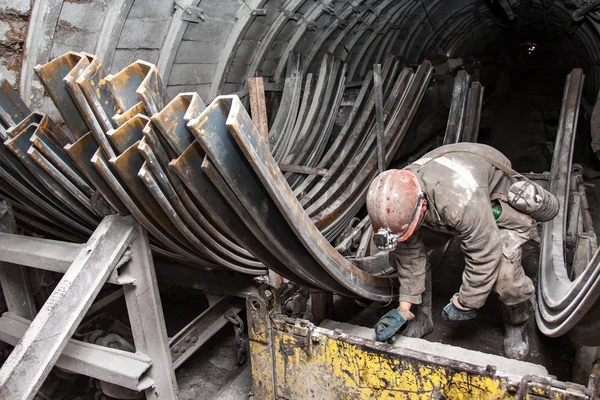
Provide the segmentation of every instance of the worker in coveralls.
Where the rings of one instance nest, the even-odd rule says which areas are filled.
[[[510,161],[498,151],[486,145],[473,143],[460,143],[439,147],[401,170],[388,170],[377,176],[371,185],[367,197],[367,208],[376,232],[381,228],[392,234],[393,240],[386,243],[374,241],[379,248],[390,250],[390,263],[397,268],[399,283],[399,307],[385,314],[375,326],[377,341],[387,341],[409,320],[405,336],[420,337],[432,331],[431,301],[422,306],[428,270],[428,261],[420,227],[424,226],[434,231],[454,234],[460,238],[465,261],[461,287],[441,312],[446,320],[463,321],[475,318],[478,310],[484,305],[491,292],[495,292],[502,303],[505,328],[504,349],[507,358],[523,359],[528,353],[527,323],[529,318],[528,303],[534,293],[534,285],[521,266],[522,246],[528,240],[536,222],[530,216],[516,210],[505,201],[511,181],[505,172],[492,165],[490,161],[510,167]]]

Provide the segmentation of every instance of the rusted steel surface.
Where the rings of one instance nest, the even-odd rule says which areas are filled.
[[[4,77],[0,73],[0,139],[3,141],[7,139],[6,130],[22,121],[25,117],[31,113],[29,109]]]
[[[247,82],[249,93],[251,114],[252,112],[253,121],[258,128],[266,143],[269,144],[269,134],[266,103],[265,99],[264,82],[263,77],[256,77],[254,78],[249,78]]]
[[[144,115],[138,114],[116,129],[106,132],[106,136],[114,149],[114,155],[110,157],[116,157],[124,152],[136,142],[142,139],[143,135],[142,131],[150,119]]]
[[[69,128],[69,133],[73,136],[69,139],[74,140],[82,136],[90,130],[78,108],[74,100],[68,92],[66,84],[63,80],[68,74],[76,78],[89,64],[89,60],[84,54],[72,52],[69,52],[43,65],[39,65],[35,67],[36,74],[52,100],[55,104],[65,122]]]
[[[152,114],[160,111],[169,101],[169,97],[159,75],[156,66],[147,62],[138,60],[116,74],[107,76],[105,79],[116,103],[120,107],[116,115],[124,115],[134,107],[137,107],[138,102],[141,102],[147,113]]]
[[[282,172],[291,172],[301,174],[310,175],[323,176],[327,173],[327,169],[323,168],[315,168],[304,166],[289,164],[279,164],[279,167]]]
[[[85,193],[87,197],[91,197],[93,190],[90,183],[79,171],[77,167],[51,138],[46,135],[44,131],[38,128],[35,134],[31,137],[31,141],[34,147],[44,155],[44,157],[51,161],[60,172],[62,174],[75,184],[81,191]]]
[[[352,138],[356,139],[356,135],[352,135],[353,130],[359,122],[360,117],[369,103],[370,99],[370,94],[373,82],[373,76],[370,70],[362,85],[346,122],[329,148],[319,162],[318,167],[330,169],[345,148],[352,146]],[[321,179],[316,176],[311,176],[304,180],[298,187],[294,189],[294,193],[301,201],[305,199],[305,194],[309,192]]]
[[[118,110],[118,105],[110,92],[107,85],[102,67],[101,61],[93,55],[87,55],[90,61],[89,65],[80,75],[76,80],[77,84],[85,97],[97,120],[104,132],[116,127],[116,124],[112,121],[111,116],[117,114]]]
[[[194,140],[194,136],[187,128],[186,124],[192,116],[187,114],[189,109],[190,114],[195,114],[201,112],[206,108],[204,103],[198,94],[194,93],[181,93],[161,111],[152,115],[152,119],[154,126],[158,129],[165,144],[165,149],[171,158],[175,158],[182,154],[185,150]]]
[[[35,124],[31,124],[19,131],[12,131],[14,137],[5,142],[5,146],[13,152],[21,162],[35,177],[45,188],[51,195],[47,197],[54,205],[62,209],[64,213],[72,215],[74,219],[79,220],[88,227],[93,227],[100,221],[97,217],[84,207],[74,198],[69,194],[67,190],[54,179],[44,168],[34,161],[28,153],[31,143],[31,139],[39,127]]]
[[[226,183],[244,207],[250,214],[261,234],[256,229],[254,233],[262,236],[264,247],[270,247],[270,251],[285,264],[293,267],[294,272],[304,280],[317,287],[326,286],[330,290],[339,291],[343,288],[323,271],[319,268],[315,268],[315,261],[289,229],[283,215],[281,215],[257,176],[249,168],[248,163],[230,135],[225,123],[228,116],[228,100],[233,101],[234,97],[219,97],[212,104],[195,119],[189,122],[189,126],[196,136],[202,147]],[[286,274],[271,268],[285,276]]]
[[[122,215],[127,215],[129,212],[123,203],[107,183],[92,163],[91,159],[98,150],[99,146],[91,132],[86,134],[73,143],[64,146],[64,150],[71,159],[79,168],[82,173],[92,184],[96,190],[116,212]]]
[[[337,59],[335,59],[328,77],[326,90],[314,125],[305,143],[297,157],[293,160],[293,164],[302,165],[310,167],[316,166],[324,153],[325,147],[329,140],[335,119],[338,113],[345,85],[346,64]],[[294,174],[286,177],[292,188],[297,187],[305,177]]]
[[[154,254],[188,263],[199,270],[219,268],[250,276],[273,271],[301,285],[387,302],[395,293],[388,277],[365,272],[343,257],[331,244],[363,207],[366,190],[377,169],[373,76],[368,72],[345,122],[335,127],[346,84],[346,63],[331,54],[324,54],[317,73],[304,76],[299,55],[288,57],[289,68],[278,110],[269,129],[266,104],[253,105],[263,118],[258,131],[237,97],[218,97],[207,107],[197,93],[182,93],[170,100],[155,65],[139,60],[113,75],[105,76],[101,61],[91,54],[70,52],[35,69],[68,126],[64,132],[45,115],[22,110],[16,120],[0,117],[7,141],[0,149],[0,178],[7,186],[0,194],[19,203],[17,215],[26,225],[62,239],[88,235],[104,214],[131,214],[150,234]],[[416,71],[403,67],[395,57],[387,57],[382,69],[382,81],[385,164],[389,164],[402,140],[429,81],[431,68],[427,61]],[[5,101],[0,97],[2,112],[15,111],[15,99]],[[250,90],[260,92],[260,86],[250,83]],[[32,209],[39,199],[43,205]]]
[[[228,198],[228,193],[222,194],[221,193],[202,167],[205,155],[199,143],[194,141],[180,157],[171,161],[170,167],[173,168],[202,210],[212,210],[213,212],[205,214],[210,223],[219,229],[223,234],[232,239],[238,244],[242,246],[258,260],[266,266],[279,272],[288,271],[287,267],[271,254],[267,247],[263,245],[258,236],[253,234],[254,226],[251,218],[247,212],[239,218],[234,208],[239,206],[241,212],[243,207],[235,197]]]
[[[261,181],[264,188],[275,203],[287,222],[289,230],[293,231],[297,238],[323,271],[327,272],[328,276],[333,278],[348,291],[356,295],[376,300],[385,301],[391,299],[394,293],[389,280],[384,278],[377,278],[363,272],[339,254],[323,236],[309,218],[293,195],[292,191],[277,167],[275,162],[242,106],[238,98],[232,98],[227,123],[232,137],[246,158],[246,162]],[[320,282],[319,287],[323,287],[324,282]]]

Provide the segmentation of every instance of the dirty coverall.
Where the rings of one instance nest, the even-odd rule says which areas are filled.
[[[415,174],[421,182],[428,204],[422,225],[432,230],[457,235],[461,241],[461,248],[465,257],[465,265],[458,299],[461,305],[475,309],[482,307],[491,291],[497,293],[501,302],[508,306],[519,304],[529,299],[534,294],[534,286],[530,278],[526,276],[521,264],[522,246],[529,238],[534,225],[534,219],[502,202],[502,213],[498,220],[494,220],[491,199],[505,200],[511,181],[504,173],[476,154],[459,151],[471,151],[480,153],[510,167],[510,161],[498,151],[487,145],[471,143],[459,143],[440,147],[428,153],[405,168]],[[390,262],[397,267],[400,286],[399,300],[421,305],[421,295],[425,289],[427,258],[421,230],[417,229],[407,241],[400,243],[390,255]],[[451,148],[452,152],[439,156],[442,152],[446,152]]]

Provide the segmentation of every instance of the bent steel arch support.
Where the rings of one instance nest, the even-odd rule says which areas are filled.
[[[587,313],[597,313],[600,296],[600,251],[596,251],[594,256],[576,279],[570,279],[563,249],[566,231],[568,202],[574,141],[584,77],[581,69],[574,69],[568,77],[565,86],[553,161],[550,176],[550,191],[558,198],[560,205],[559,213],[554,219],[545,223],[542,230],[540,254],[540,265],[538,285],[538,297],[536,319],[539,329],[547,336],[555,337],[566,333],[577,326]],[[600,330],[594,329],[586,340],[587,345],[600,343]]]
[[[202,0],[182,0],[178,2],[171,19],[168,31],[160,51],[159,58],[156,64],[162,79],[167,83],[178,50],[189,22],[182,19],[186,7],[191,6],[197,6]]]
[[[268,31],[265,35],[259,42],[259,46],[254,55],[249,68],[248,67],[247,79],[254,77],[256,72],[271,48],[278,35],[285,25],[291,19],[286,15],[289,13],[295,13],[304,2],[304,0],[292,0],[285,4],[277,18],[271,25]]]
[[[98,36],[98,40],[95,48],[94,53],[99,59],[103,61],[107,71],[110,69],[119,39],[121,35],[126,20],[130,10],[135,0],[113,0],[109,6],[111,11],[107,13]]]
[[[236,17],[236,22],[231,31],[228,39],[224,47],[217,65],[210,89],[209,97],[214,98],[222,91],[229,68],[237,50],[245,34],[255,17],[251,14],[253,9],[260,8],[265,4],[267,0],[247,0],[240,9]]]
[[[290,228],[321,267],[337,281],[352,293],[357,295],[375,300],[384,301],[391,299],[394,293],[390,280],[383,278],[378,278],[365,273],[356,267],[337,252],[321,234],[296,200],[290,188],[258,132],[254,127],[250,118],[243,108],[239,99],[232,97],[226,122],[230,132],[252,168],[286,220]]]
[[[361,76],[355,76],[358,68],[361,63],[367,66],[367,61],[377,46],[377,44],[383,37],[391,25],[390,22],[393,17],[402,9],[402,3],[395,4],[393,3],[388,3],[390,9],[380,9],[381,17],[377,22],[377,25],[363,42],[358,52],[349,63],[348,73],[347,78],[350,83],[355,80]],[[368,57],[365,57],[365,53],[367,53]],[[378,42],[373,44],[374,40]],[[362,69],[366,71],[366,67]],[[366,35],[367,31],[363,33]]]
[[[322,2],[316,3],[307,11],[302,19],[302,23],[289,41],[281,57],[273,74],[273,79],[278,82],[284,80],[283,76],[289,54],[291,54],[308,29],[309,24],[313,22],[320,17],[325,6]]]
[[[52,43],[49,39],[53,37],[58,21],[61,9],[63,4],[63,0],[40,0],[34,2],[30,19],[20,77],[20,94],[22,99],[31,107],[37,109],[41,108],[43,96],[43,89],[39,83],[34,80],[33,70],[36,65],[44,63],[49,59]]]
[[[324,45],[334,33],[336,30],[341,29],[345,26],[352,25],[353,27],[357,20],[355,10],[351,7],[347,7],[338,17],[335,21],[333,21],[319,37],[305,58],[305,65],[309,67]],[[345,32],[341,32],[338,36],[339,40],[345,36]],[[328,51],[333,53],[337,45],[334,47],[330,47]],[[372,4],[374,0],[367,0],[365,4]],[[353,22],[349,25],[348,20],[353,16]],[[361,4],[364,0],[356,1],[357,4]]]

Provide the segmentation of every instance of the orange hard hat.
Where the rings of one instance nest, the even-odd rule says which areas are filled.
[[[377,176],[370,185],[367,195],[366,203],[369,216],[376,231],[381,228],[387,229],[398,237],[397,242],[402,242],[408,239],[417,227],[419,220],[418,213],[424,199],[424,195],[420,182],[412,172],[405,170],[388,170]]]

